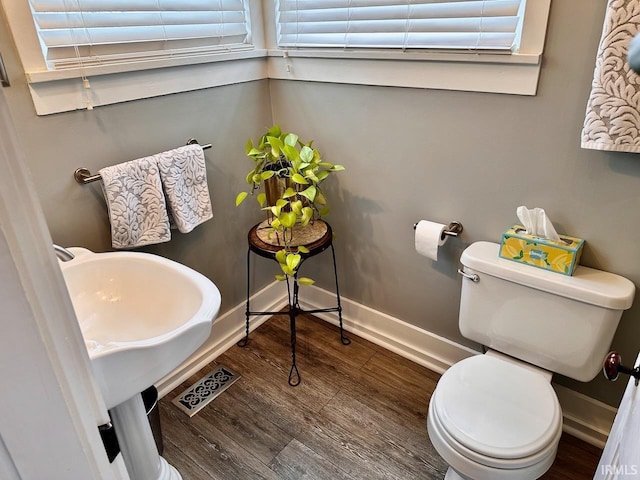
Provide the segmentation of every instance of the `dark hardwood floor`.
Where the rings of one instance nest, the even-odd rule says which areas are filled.
[[[290,361],[288,317],[276,315],[252,333],[249,344],[244,348],[235,346],[162,399],[160,406],[165,458],[181,472],[185,480],[238,479],[443,479],[447,467],[430,443],[426,428],[427,406],[439,375],[350,333],[351,345],[343,347],[336,327],[311,317],[298,317],[297,353],[302,382],[297,388],[287,384]],[[171,403],[173,399],[221,363],[243,377],[191,419]],[[551,480],[592,479],[601,451],[564,433],[553,468],[543,478]]]

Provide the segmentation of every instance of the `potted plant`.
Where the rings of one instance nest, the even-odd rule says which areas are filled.
[[[246,145],[246,155],[254,161],[253,167],[246,176],[246,181],[251,187],[249,191],[240,192],[236,198],[236,206],[240,205],[249,195],[254,195],[261,208],[267,212],[268,220],[266,227],[270,235],[276,235],[277,243],[283,247],[275,255],[283,274],[275,275],[279,281],[295,275],[301,260],[300,253],[309,253],[305,246],[292,246],[293,229],[304,227],[328,213],[329,208],[320,184],[334,172],[344,170],[343,166],[330,163],[323,160],[319,151],[311,146],[313,141],[305,143],[294,133],[284,133],[278,125],[274,125],[263,134],[256,144],[250,138]],[[313,284],[313,280],[303,277],[297,281],[303,285]]]

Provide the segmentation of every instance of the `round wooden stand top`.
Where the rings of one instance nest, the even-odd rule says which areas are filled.
[[[298,224],[288,230],[287,234],[289,247],[305,246],[312,244],[323,237],[327,231],[327,224],[322,221],[312,221],[304,226]],[[283,249],[285,245],[284,239],[280,232],[274,231],[270,228],[270,221],[266,219],[258,225],[256,232],[260,240],[267,244],[273,245]]]
[[[279,245],[274,245],[264,242],[258,234],[258,230],[264,227],[263,222],[254,226],[249,230],[248,237],[248,243],[250,250],[257,254],[266,258],[275,259],[275,253],[284,248]],[[321,237],[309,243],[304,245],[309,251],[309,253],[299,253],[304,258],[312,257],[323,251],[331,245],[333,236],[331,226],[322,220],[314,220],[314,224],[321,228],[324,232]]]

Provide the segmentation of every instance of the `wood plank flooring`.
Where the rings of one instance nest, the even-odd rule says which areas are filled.
[[[184,480],[308,479],[319,480],[356,479],[443,479],[447,466],[430,443],[426,428],[427,406],[439,375],[350,333],[351,345],[343,347],[336,327],[309,316],[298,317],[297,357],[302,383],[297,387],[290,387],[287,382],[291,356],[289,342],[288,317],[279,315],[270,319],[250,335],[250,343],[244,348],[235,346],[162,399],[160,406],[165,458],[182,473]],[[171,403],[172,399],[222,363],[243,377],[191,419]],[[562,437],[556,462],[543,478],[549,480],[592,479],[602,451],[566,434]]]

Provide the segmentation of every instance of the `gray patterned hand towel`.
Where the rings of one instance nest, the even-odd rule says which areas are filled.
[[[163,186],[167,201],[167,207],[171,218],[181,233],[188,233],[201,223],[212,218],[212,209],[206,175],[206,167],[204,154],[200,145],[189,145],[155,155],[158,165]]]
[[[171,238],[169,220],[158,167],[155,157],[151,156],[104,168],[99,171],[103,181],[102,184],[111,222],[112,246],[117,249],[127,249],[157,243],[168,242]]]

